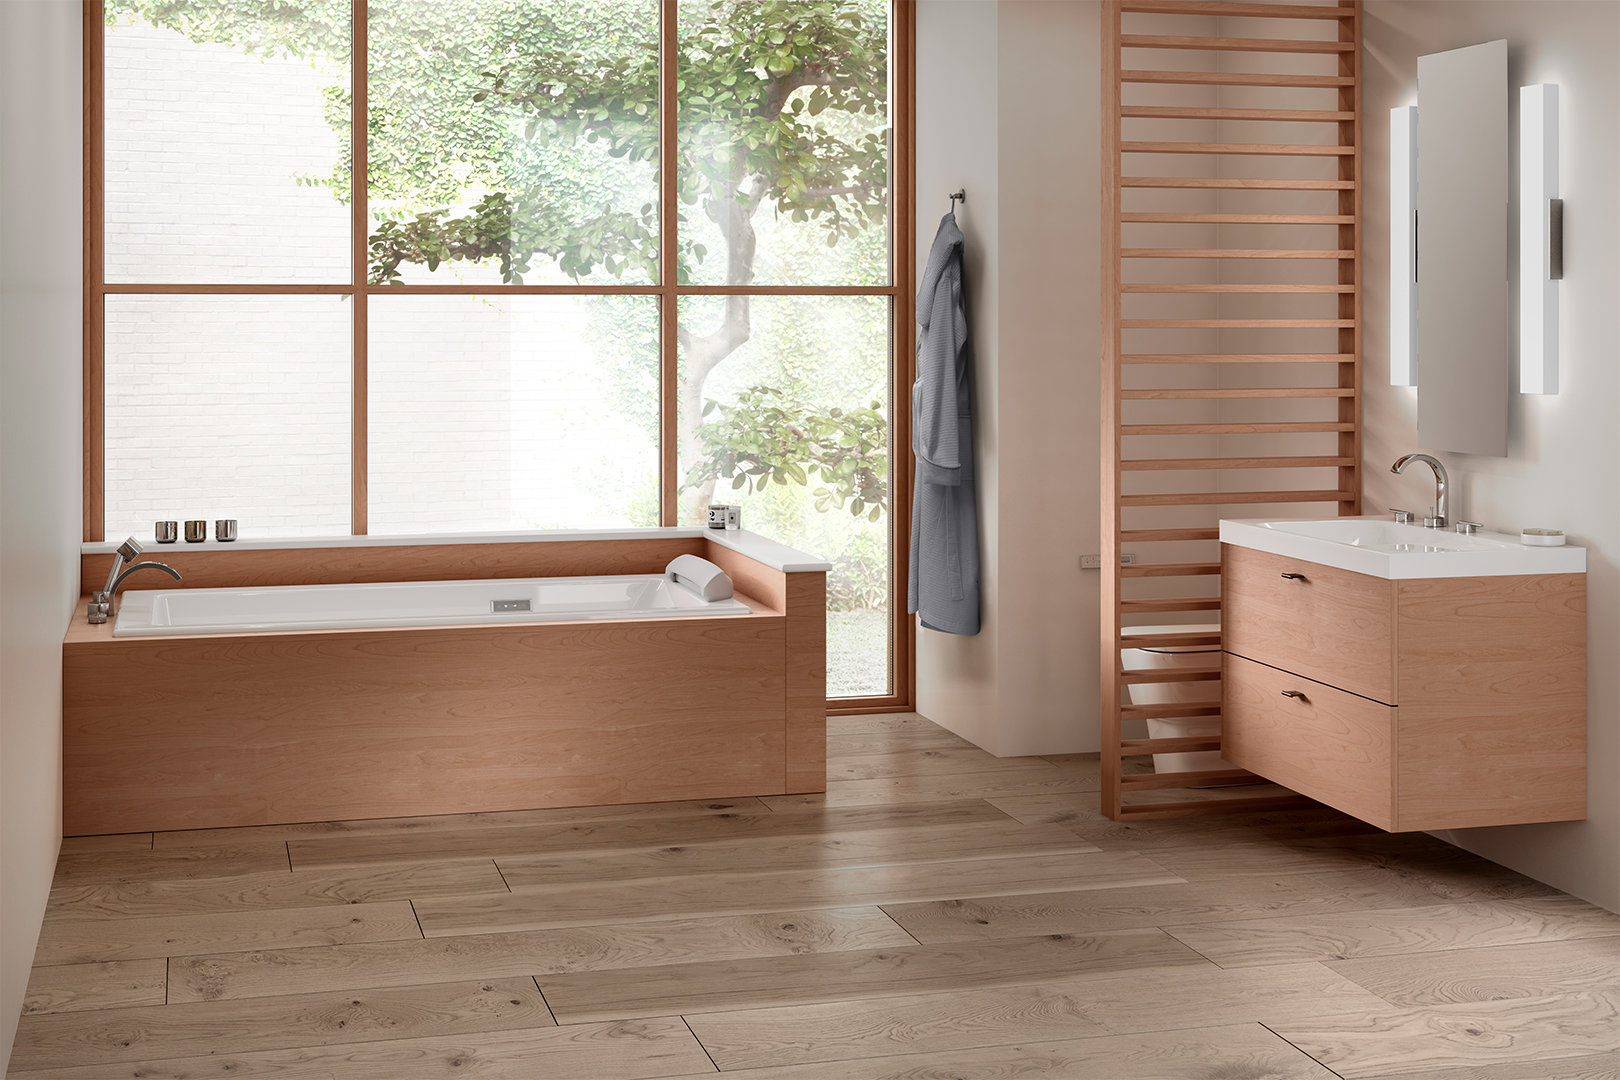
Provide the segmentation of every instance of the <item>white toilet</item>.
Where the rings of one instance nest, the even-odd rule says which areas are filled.
[[[1207,666],[1220,655],[1221,648],[1218,644],[1121,649],[1122,665],[1127,671]],[[1125,688],[1132,705],[1218,703],[1220,699],[1220,682],[1208,681],[1127,684]],[[1222,729],[1219,716],[1147,718],[1148,736],[1155,738],[1186,737],[1218,735]],[[1189,752],[1153,754],[1155,771],[1159,773],[1232,769],[1232,765],[1221,758],[1218,751]],[[1208,624],[1159,625],[1122,627],[1121,638],[1150,634],[1179,633],[1219,633],[1219,622]]]

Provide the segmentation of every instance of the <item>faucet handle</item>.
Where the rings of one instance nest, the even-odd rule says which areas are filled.
[[[1460,520],[1455,523],[1455,532],[1467,535],[1474,535],[1479,533],[1483,527],[1482,523]]]
[[[1395,508],[1390,508],[1395,523],[1411,524],[1415,519],[1415,515],[1411,511]]]

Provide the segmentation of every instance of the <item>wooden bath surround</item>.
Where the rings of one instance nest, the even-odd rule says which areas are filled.
[[[678,554],[697,554],[725,568],[752,615],[113,638],[113,623],[89,625],[81,602],[64,642],[64,832],[79,835],[811,792],[825,790],[825,572],[784,572],[704,536],[662,536],[643,539],[317,548],[265,551],[167,549],[157,556],[182,571],[186,588],[657,573]],[[102,581],[112,556],[85,555],[81,581]]]

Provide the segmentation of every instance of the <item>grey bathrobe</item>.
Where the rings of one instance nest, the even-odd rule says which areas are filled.
[[[912,403],[912,441],[916,468],[910,544],[908,612],[919,613],[922,627],[970,636],[980,629],[979,568],[972,449],[967,325],[962,278],[963,237],[952,212],[942,219],[920,282],[916,308],[920,328]]]

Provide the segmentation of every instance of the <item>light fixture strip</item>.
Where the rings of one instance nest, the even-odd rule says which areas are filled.
[[[1417,174],[1417,106],[1405,106],[1390,109],[1390,384],[1400,386],[1417,386],[1417,209],[1416,196]]]
[[[1520,87],[1520,262],[1519,285],[1520,319],[1520,392],[1527,394],[1558,394],[1558,284],[1554,276],[1553,257],[1555,243],[1553,201],[1558,199],[1558,85],[1540,84]]]

